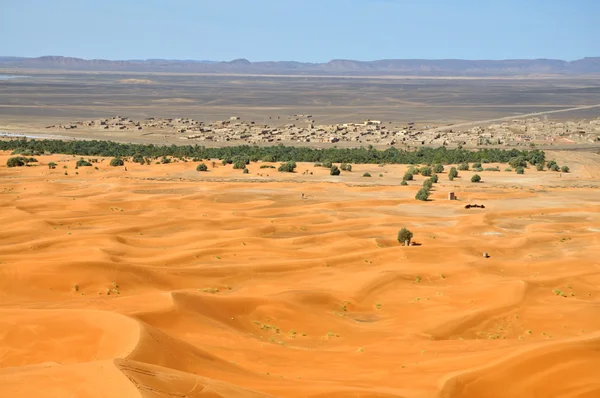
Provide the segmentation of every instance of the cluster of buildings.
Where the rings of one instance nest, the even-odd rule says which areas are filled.
[[[332,143],[344,142],[357,144],[390,145],[413,147],[424,146],[457,146],[462,145],[467,147],[484,146],[525,146],[533,144],[545,145],[600,142],[600,118],[588,121],[551,122],[537,118],[527,119],[517,119],[497,124],[457,131],[449,129],[441,131],[430,126],[411,123],[400,124],[384,123],[378,120],[367,120],[361,123],[325,124],[317,125],[311,115],[292,115],[296,119],[281,125],[259,124],[253,121],[244,121],[235,115],[224,121],[204,122],[189,118],[148,118],[142,121],[137,121],[130,118],[118,116],[106,119],[73,122],[65,125],[53,125],[46,128],[62,130],[78,129],[87,130],[129,130],[136,131],[143,135],[161,135],[165,137],[177,136],[180,140],[199,141],[207,143],[230,142],[244,144],[282,143],[286,144],[301,143]]]

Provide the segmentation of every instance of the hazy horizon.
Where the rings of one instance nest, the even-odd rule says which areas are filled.
[[[533,0],[526,3],[516,0],[477,2],[465,0],[446,1],[434,0],[306,0],[301,2],[289,0],[258,0],[251,2],[240,0],[175,0],[171,1],[109,0],[100,3],[92,0],[63,0],[57,3],[38,0],[5,1],[0,4],[0,34],[11,39],[0,42],[0,54],[19,57],[34,57],[56,55],[87,59],[126,60],[162,59],[175,60],[221,60],[247,59],[253,62],[270,61],[288,61],[322,63],[334,59],[365,61],[388,59],[460,59],[464,60],[553,59],[572,61],[597,54],[598,49],[595,38],[600,37],[600,27],[595,22],[595,16],[600,15],[600,3],[592,0],[580,0],[568,3],[558,0]]]

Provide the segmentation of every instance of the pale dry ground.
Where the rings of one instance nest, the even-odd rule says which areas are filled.
[[[355,165],[354,172],[331,178],[327,170],[303,163],[292,176],[250,165],[250,175],[221,165],[205,173],[195,172],[195,163],[109,168],[108,159],[94,168],[73,169],[76,158],[62,155],[40,156],[40,167],[6,169],[7,154],[0,155],[0,370],[0,397],[412,397],[479,398],[514,397],[600,397],[600,168],[597,154],[561,152],[547,155],[572,167],[569,175],[528,169],[523,177],[509,172],[482,172],[482,184],[470,184],[471,172],[461,172],[462,178],[449,183],[445,172],[427,204],[413,199],[424,177],[406,187],[398,186],[406,166]],[[403,225],[412,230],[420,246],[401,247],[394,237]],[[484,203],[486,209],[463,209],[466,203]],[[459,202],[444,200],[450,190],[458,192]],[[45,166],[50,160],[59,163],[54,171]],[[361,177],[365,170],[373,174],[371,179]]]

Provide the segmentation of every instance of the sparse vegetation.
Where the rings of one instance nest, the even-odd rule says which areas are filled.
[[[421,188],[417,193],[415,197],[418,200],[423,201],[427,201],[429,197],[430,193],[428,189],[424,188]]]
[[[33,162],[37,162],[37,159],[31,157],[31,158],[24,157],[18,156],[20,157],[12,157],[7,160],[7,167],[20,167],[28,165],[28,163]]]
[[[124,161],[120,158],[113,158],[110,162],[110,166],[114,167],[123,166],[124,166]]]
[[[456,168],[454,167],[452,167],[449,172],[448,175],[449,180],[452,181],[458,176],[458,172]]]
[[[407,240],[409,244],[413,237],[413,233],[407,229],[406,228],[402,228],[398,233],[397,235],[397,239],[399,243],[404,244]]]

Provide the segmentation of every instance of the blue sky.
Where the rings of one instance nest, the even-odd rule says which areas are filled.
[[[600,0],[284,0],[0,0],[0,55],[28,56],[59,55],[87,58],[118,59],[166,58],[171,59],[226,60],[246,58],[252,61],[279,60],[293,60],[307,62],[325,62],[331,59],[371,60],[397,58],[421,58],[430,59],[453,58],[472,59],[553,58],[571,60],[589,56],[600,56]]]

